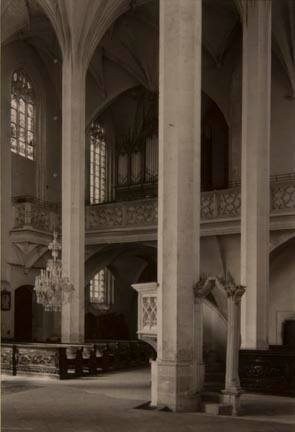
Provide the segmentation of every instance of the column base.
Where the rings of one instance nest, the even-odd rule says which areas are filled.
[[[195,412],[201,410],[201,402],[200,393],[196,392],[194,380],[195,373],[194,372],[195,364],[191,363],[163,361],[158,361],[157,364],[152,366],[152,379],[157,380],[156,391],[153,382],[152,385],[152,402],[153,406],[162,407],[160,408],[166,407],[175,412]],[[154,371],[156,367],[157,372]]]
[[[240,402],[240,397],[242,393],[243,393],[241,389],[230,389],[228,390],[226,389],[222,391],[222,397],[223,403],[227,404],[232,406],[232,415],[240,415],[241,411]]]

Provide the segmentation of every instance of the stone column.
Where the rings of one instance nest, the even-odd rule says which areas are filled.
[[[194,300],[193,288],[199,278],[200,184],[200,134],[201,70],[201,1],[191,0],[161,0],[160,5],[160,83],[159,120],[159,191],[158,252],[158,342],[157,379],[157,406],[166,406],[174,411],[188,411],[197,409],[199,400],[195,395],[198,388],[195,378],[196,361],[194,343],[195,331]]]
[[[227,295],[227,313],[228,315],[227,334],[226,365],[225,388],[223,391],[223,401],[230,404],[233,410],[231,414],[235,415],[239,414],[240,408],[240,398],[241,392],[239,376],[239,354],[241,338],[240,333],[241,328],[240,324],[241,318],[241,311],[240,306],[241,302],[241,298],[245,291],[245,287],[236,285],[232,277],[228,274],[225,280],[221,284]]]
[[[245,6],[243,25],[243,67],[242,98],[242,132],[241,193],[242,197],[241,212],[241,284],[247,286],[247,291],[242,303],[242,347],[250,349],[268,349],[268,309],[269,273],[269,227],[270,187],[269,183],[270,171],[270,143],[271,69],[271,0],[263,0],[253,1],[247,0]]]
[[[75,291],[71,302],[62,307],[62,342],[84,342],[84,291],[85,287],[84,274],[85,232],[85,72],[81,63],[70,54],[65,54],[63,63],[62,104],[63,113],[62,118],[62,261],[64,274],[70,278],[70,282],[74,285]]]

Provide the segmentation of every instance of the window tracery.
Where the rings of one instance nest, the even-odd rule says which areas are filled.
[[[95,304],[100,308],[108,310],[114,302],[114,279],[112,275],[108,269],[104,268],[97,272],[91,280],[90,283],[90,303]]]
[[[94,123],[96,124],[92,124],[90,135],[90,204],[96,204],[103,203],[106,199],[106,145],[104,131],[99,123]]]
[[[30,78],[21,70],[19,70],[14,72],[12,76],[11,87],[10,114],[10,127],[11,131],[10,140],[10,147],[12,152],[33,161],[35,158],[35,118],[36,114],[34,90]]]

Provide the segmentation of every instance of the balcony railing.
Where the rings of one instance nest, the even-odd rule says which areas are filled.
[[[55,230],[59,230],[61,226],[61,214],[59,206],[49,203],[39,201],[28,197],[27,202],[19,202],[23,200],[14,200],[14,229],[20,229],[33,228],[37,230],[48,232],[52,232]]]
[[[85,211],[86,232],[105,230],[115,230],[142,227],[156,227],[158,210],[156,198],[140,199],[142,200],[109,203],[87,206]],[[43,231],[50,232],[61,227],[60,206],[48,203],[44,203],[31,199],[26,198],[25,203],[18,198],[14,203],[14,229],[22,229],[29,227]],[[202,221],[238,219],[240,217],[241,205],[241,195],[239,186],[227,189],[207,192],[203,192],[201,196],[201,217]],[[271,183],[270,189],[271,207],[271,215],[295,214],[295,177],[276,177]]]

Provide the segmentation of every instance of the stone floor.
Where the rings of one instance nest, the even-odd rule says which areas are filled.
[[[167,432],[205,432],[209,431],[244,432],[295,432],[295,399],[269,396],[243,395],[242,401],[244,412],[243,417],[235,418],[222,416],[216,417],[198,413],[183,414],[135,409],[133,409],[149,399],[150,393],[150,375],[148,370],[131,371],[104,375],[98,378],[87,378],[75,380],[61,381],[20,377],[2,377],[2,431],[65,432]]]

